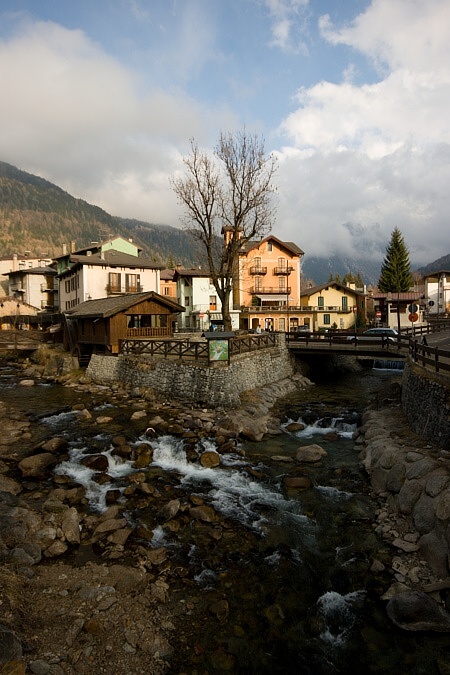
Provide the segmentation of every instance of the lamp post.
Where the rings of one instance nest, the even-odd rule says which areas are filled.
[[[288,333],[290,332],[289,319],[289,295],[290,291],[289,284],[289,277],[292,271],[294,271],[294,267],[290,266],[287,266],[286,271],[286,277],[287,281],[286,288],[286,320],[287,318],[286,332]]]

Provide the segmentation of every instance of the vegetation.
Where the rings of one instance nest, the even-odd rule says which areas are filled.
[[[391,234],[391,239],[386,249],[386,255],[383,262],[378,287],[381,292],[392,293],[397,293],[406,292],[411,289],[412,281],[411,267],[409,257],[409,253],[400,230],[396,227]],[[397,300],[397,310],[398,330],[400,333],[400,304]]]
[[[30,250],[33,255],[52,258],[61,255],[63,245],[74,241],[78,249],[88,246],[90,242],[102,240],[112,235],[130,238],[143,249],[145,255],[163,265],[171,257],[178,263],[189,267],[199,262],[199,256],[188,233],[173,227],[156,225],[130,219],[123,219],[112,216],[100,208],[73,197],[49,181],[20,170],[9,164],[0,161],[0,255],[24,254],[24,249]]]
[[[261,239],[270,232],[274,216],[273,197],[275,190],[272,181],[276,168],[275,158],[265,155],[264,144],[257,136],[249,135],[245,130],[236,134],[221,134],[212,157],[200,151],[195,141],[191,140],[191,153],[184,158],[185,176],[172,179],[172,187],[185,211],[184,222],[188,231],[204,249],[211,278],[221,303],[225,330],[232,330],[229,303],[232,292],[233,271],[237,268],[240,248],[250,240]]]

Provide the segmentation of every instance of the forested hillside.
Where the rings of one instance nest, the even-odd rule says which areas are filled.
[[[157,225],[112,216],[100,208],[73,197],[55,185],[41,178],[20,170],[9,164],[0,161],[0,256],[6,256],[14,253],[23,254],[24,250],[29,250],[34,255],[44,255],[52,258],[61,254],[63,245],[74,241],[77,248],[81,248],[93,241],[98,241],[107,238],[111,235],[132,238],[134,242],[143,248],[146,255],[164,265],[170,261],[188,266],[200,263],[199,255],[195,253],[193,240],[186,232],[173,227]]]

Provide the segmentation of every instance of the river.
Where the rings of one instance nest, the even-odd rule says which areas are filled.
[[[383,383],[400,381],[400,372],[368,369],[360,374],[341,374],[292,395],[277,404],[281,433],[258,442],[247,442],[235,453],[223,456],[221,469],[207,469],[187,459],[184,442],[167,434],[151,441],[154,452],[151,470],[181,500],[196,496],[215,508],[223,520],[222,537],[215,539],[186,527],[177,532],[163,531],[144,511],[127,514],[130,520],[153,529],[152,546],[167,546],[173,567],[184,570],[174,594],[196,610],[178,634],[179,642],[170,672],[273,674],[392,673],[432,674],[431,657],[441,653],[443,662],[448,650],[446,636],[411,634],[394,627],[387,618],[381,595],[392,579],[389,569],[377,575],[370,570],[374,558],[388,564],[391,554],[375,534],[373,526],[377,504],[373,503],[352,436],[361,413]],[[59,385],[17,386],[18,373],[8,367],[0,372],[0,395],[10,406],[33,414],[36,438],[63,433],[70,439],[70,457],[56,471],[85,486],[92,511],[105,509],[105,495],[111,484],[99,484],[79,460],[94,447],[108,454],[109,474],[115,485],[134,468],[111,455],[111,436],[123,432],[136,443],[149,442],[141,427],[129,425],[131,402],[125,404],[107,390],[93,397]],[[328,453],[320,463],[301,470],[312,482],[312,489],[302,491],[285,489],[285,474],[299,475],[294,462],[286,463],[279,457],[294,457],[298,446],[317,443]],[[69,409],[78,402],[112,417],[110,425],[81,424]],[[211,619],[211,601],[226,600],[226,617]],[[305,427],[291,433],[287,429],[293,421]],[[214,446],[207,438],[202,444]]]

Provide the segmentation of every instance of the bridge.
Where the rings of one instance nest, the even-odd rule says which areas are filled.
[[[420,331],[413,333],[407,330],[394,340],[385,336],[361,339],[361,335],[356,334],[348,335],[333,333],[326,334],[320,333],[301,334],[295,333],[286,333],[286,345],[292,353],[304,356],[309,355],[342,355],[391,360],[404,359],[408,356],[415,362],[432,371],[450,376],[450,329],[433,332]]]
[[[38,349],[42,343],[48,341],[49,337],[44,331],[12,330],[0,330],[0,352],[19,351],[32,351]]]

